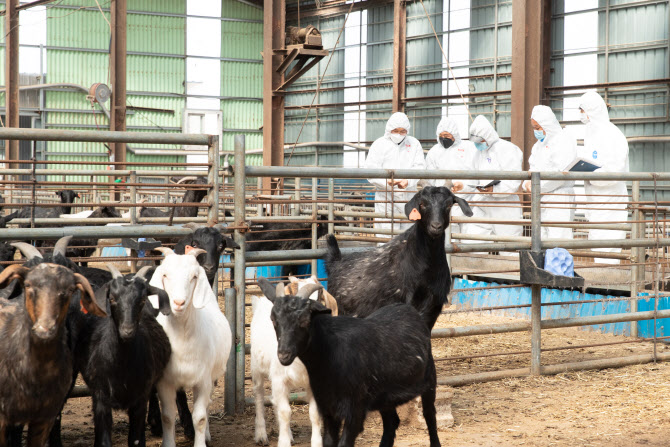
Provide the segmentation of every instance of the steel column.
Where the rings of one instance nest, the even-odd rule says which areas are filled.
[[[512,84],[511,109],[512,118],[511,141],[523,150],[524,156],[524,170],[528,170],[528,160],[534,139],[530,118],[533,106],[542,103],[544,87],[549,84],[549,55],[546,48],[550,39],[551,0],[514,0],[512,15]]]
[[[112,99],[110,121],[110,129],[114,131],[126,131],[126,125],[125,121],[126,115],[126,73],[127,23],[127,0],[112,0],[110,7],[111,25],[112,33],[111,38],[110,61],[110,72],[112,88]],[[126,162],[126,143],[113,143],[111,146],[114,159],[113,161],[120,162]],[[124,169],[123,165],[115,165],[115,169]]]
[[[645,280],[645,266],[637,264],[644,262],[645,249],[636,247],[631,249],[631,289],[631,298],[638,296],[641,288]],[[643,215],[639,208],[639,204],[633,203],[633,221],[631,233],[631,239],[645,238],[645,224],[638,222],[642,220]],[[640,202],[640,181],[632,181],[632,202]],[[631,322],[631,337],[638,337],[638,326],[637,322]],[[630,302],[630,312],[633,313],[637,312],[637,300],[633,298]]]
[[[245,293],[246,247],[244,235],[239,229],[245,222],[245,135],[235,135],[234,144],[235,153],[234,160],[234,209],[235,225],[238,229],[234,230],[234,240],[241,247],[235,250],[234,260],[235,264],[234,273],[234,286],[236,290],[236,309],[237,315],[235,339],[236,374],[236,409],[238,413],[244,411],[245,353],[244,347],[245,339]]]
[[[405,83],[406,57],[406,5],[405,0],[394,0],[394,18],[393,51],[393,79],[392,108],[393,112],[404,111]]]
[[[225,300],[225,314],[229,324],[233,338],[233,346],[227,364],[225,376],[224,393],[224,408],[225,414],[230,415],[235,414],[236,404],[236,367],[237,357],[236,353],[239,346],[236,335],[237,334],[236,327],[236,292],[234,288],[226,288],[224,292]]]
[[[532,293],[531,308],[531,375],[541,375],[541,287],[535,284],[531,286]],[[541,185],[539,172],[533,172],[531,175],[531,251],[536,252],[541,252],[541,205],[540,201]]]
[[[285,0],[264,0],[264,26],[263,49],[263,166],[284,166],[284,96],[273,94],[284,82],[284,75],[283,71],[277,72],[282,60],[281,55],[275,55],[274,50],[285,48]],[[264,193],[270,193],[271,184],[271,178],[263,178],[263,185]]]
[[[207,200],[209,205],[208,218],[208,227],[218,223],[219,213],[219,180],[220,178],[218,174],[220,157],[219,152],[219,139],[218,135],[212,135],[209,137],[208,156],[208,161],[210,165],[208,169],[208,183],[212,186],[209,192]]]
[[[4,126],[9,127],[19,128],[19,13],[17,9],[20,0],[6,0],[5,34],[6,49],[5,56],[5,77],[6,89],[5,93],[6,105],[5,121]],[[5,160],[19,160],[19,140],[5,140]],[[17,168],[20,166],[16,163],[10,163],[8,168]]]

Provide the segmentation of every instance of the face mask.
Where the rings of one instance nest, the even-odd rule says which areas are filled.
[[[398,145],[403,142],[406,137],[406,135],[403,135],[394,133],[390,133],[390,137],[391,141],[397,145]]]
[[[534,136],[541,142],[544,140],[545,136],[544,132],[541,130],[534,130]]]
[[[454,144],[454,140],[447,138],[439,137],[439,141],[442,146],[446,149],[450,147]]]
[[[583,124],[586,124],[590,122],[590,120],[586,113],[582,112],[580,112],[580,119]]]
[[[480,142],[482,143],[474,143],[475,147],[480,151],[484,151],[488,149],[489,148],[487,144],[484,142]]]

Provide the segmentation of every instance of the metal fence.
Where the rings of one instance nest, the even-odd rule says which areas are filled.
[[[541,365],[541,330],[670,317],[670,311],[658,310],[659,282],[667,262],[664,248],[670,244],[665,228],[666,216],[660,202],[640,200],[640,185],[670,179],[670,173],[556,173],[384,170],[306,167],[265,167],[245,166],[244,137],[235,137],[234,165],[219,170],[218,141],[213,136],[122,132],[77,132],[23,129],[0,129],[0,139],[184,144],[209,146],[209,159],[204,170],[183,169],[179,166],[153,166],[149,169],[105,170],[107,163],[101,163],[102,170],[90,169],[75,172],[85,180],[68,184],[69,188],[97,190],[97,197],[74,205],[81,208],[105,205],[126,207],[132,212],[126,217],[101,222],[81,219],[25,219],[17,223],[25,225],[69,225],[65,227],[35,228],[11,228],[0,231],[0,240],[33,239],[55,239],[67,235],[86,238],[151,237],[176,237],[189,234],[192,230],[168,224],[193,221],[211,224],[224,220],[228,222],[234,238],[241,248],[235,251],[232,261],[222,263],[222,269],[233,268],[232,288],[225,289],[225,310],[235,337],[235,346],[226,375],[226,411],[241,410],[245,404],[245,364],[247,332],[246,294],[254,290],[255,278],[245,279],[245,267],[310,263],[312,272],[317,272],[317,260],[327,252],[318,246],[319,225],[353,246],[342,248],[343,253],[366,249],[386,240],[398,230],[382,230],[371,227],[374,221],[402,222],[406,217],[375,213],[370,195],[374,191],[365,183],[367,178],[464,179],[531,180],[533,194],[503,205],[522,207],[530,218],[500,220],[454,217],[454,223],[489,222],[523,226],[529,236],[514,237],[496,236],[479,237],[463,233],[454,233],[444,250],[455,265],[470,253],[535,251],[556,247],[567,248],[578,259],[601,257],[624,261],[617,272],[626,271],[630,278],[623,281],[630,289],[630,312],[620,314],[556,319],[541,319],[541,308],[552,303],[541,303],[541,285],[532,286],[531,320],[502,324],[433,329],[433,338],[445,338],[531,331],[530,367],[438,378],[439,383],[452,386],[531,374],[553,374],[565,371],[618,366],[666,359],[667,354],[655,351],[647,355],[547,365]],[[625,222],[541,222],[540,211],[542,205],[540,180],[623,180],[632,182],[632,194],[626,198],[633,217]],[[139,198],[151,196],[151,206],[174,208],[175,204],[162,200],[166,191],[177,189],[163,179],[174,175],[208,177],[206,202],[181,205],[202,208],[206,215],[193,218],[142,218],[131,211],[147,204]],[[244,233],[257,231],[255,225],[272,222],[290,223],[307,230],[304,242],[309,248],[296,250],[255,251]],[[37,207],[38,186],[50,187],[63,186],[57,182],[37,182],[37,175],[63,175],[60,169],[38,169],[34,160],[32,169],[0,170],[5,177],[0,184],[14,198],[21,197],[25,206]],[[573,240],[541,240],[541,226],[566,226],[581,232],[590,228],[624,230],[629,236],[624,239],[608,240],[586,240],[583,234]],[[112,183],[90,181],[91,176],[111,177],[128,176],[123,204],[110,199],[118,191]],[[654,311],[638,312],[634,305],[646,282],[653,285],[650,296],[654,301]],[[269,176],[278,187],[271,191],[262,189],[263,182],[252,180]],[[589,249],[619,247],[625,250],[618,254],[594,253]],[[162,178],[162,184],[133,181],[140,177]],[[130,224],[126,226],[79,226],[111,222]],[[7,177],[29,174],[32,180],[21,182]],[[519,273],[518,265],[497,270],[503,273]],[[482,275],[496,274],[490,267],[473,272]],[[517,287],[513,284],[481,288]],[[588,206],[586,202],[575,201],[577,206]],[[469,311],[488,310],[471,307]],[[446,313],[464,310],[447,309]],[[350,183],[337,183],[344,178]],[[139,167],[140,163],[125,163]]]

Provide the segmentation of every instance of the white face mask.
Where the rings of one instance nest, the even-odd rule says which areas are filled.
[[[590,120],[586,113],[582,112],[580,112],[580,119],[583,124],[586,124],[590,122]]]
[[[406,135],[404,135],[393,133],[389,133],[391,141],[397,145],[398,145],[403,142],[406,137]]]

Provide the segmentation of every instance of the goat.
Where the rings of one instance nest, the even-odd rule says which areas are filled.
[[[262,228],[245,233],[246,252],[259,251],[311,249],[312,223],[306,223],[264,222],[253,225]],[[327,234],[328,224],[322,221],[317,224],[317,239]],[[327,216],[319,216],[319,220],[327,219]]]
[[[111,273],[106,270],[95,268],[77,266],[74,262],[67,258],[66,254],[68,246],[73,236],[67,236],[58,240],[55,245],[51,255],[43,255],[33,246],[24,242],[11,243],[14,247],[18,248],[27,259],[25,266],[32,266],[44,262],[52,262],[69,268],[75,272],[83,275],[88,281],[94,291],[97,290],[112,279]]]
[[[222,235],[221,231],[226,227],[222,223],[209,227],[195,223],[188,223],[183,226],[195,230],[192,234],[180,240],[174,247],[174,253],[179,254],[186,254],[186,247],[200,248],[206,251],[198,256],[198,261],[205,271],[209,284],[213,286],[218,268],[220,257],[225,249],[241,248],[230,237]],[[186,393],[180,389],[177,393],[177,403],[179,418],[187,438],[193,439],[195,435],[191,413],[188,407]],[[162,436],[162,430],[156,398],[152,394],[152,399],[149,411],[149,422],[152,433],[156,436]]]
[[[239,245],[232,240],[229,236],[222,235],[221,232],[225,229],[225,225],[219,224],[209,227],[195,223],[188,223],[183,226],[193,230],[192,234],[182,239],[175,245],[173,249],[176,254],[185,254],[186,246],[203,249],[206,252],[199,256],[199,263],[205,270],[210,286],[213,285],[218,268],[221,255],[225,249],[240,249]]]
[[[328,251],[326,258],[329,292],[336,298],[341,315],[365,317],[382,307],[394,303],[409,303],[419,311],[428,327],[432,329],[447,299],[451,284],[450,272],[444,250],[445,230],[449,223],[451,207],[454,203],[458,204],[466,216],[472,216],[472,211],[466,201],[452,194],[448,188],[428,186],[416,194],[405,206],[405,214],[416,221],[413,226],[387,243],[375,249],[343,256],[333,235],[328,236]]]
[[[207,188],[201,189],[187,189],[183,196],[182,203],[201,202],[208,192]],[[168,217],[171,213],[162,211],[156,208],[149,208],[141,207],[139,213],[140,217]],[[197,217],[198,208],[194,207],[185,207],[176,207],[174,213],[174,217]],[[185,184],[202,185],[207,184],[207,179],[203,177],[188,176],[190,177],[184,177],[177,182],[179,184]]]
[[[113,279],[95,293],[99,303],[105,303],[110,318],[100,318],[88,315],[79,317],[75,355],[75,370],[79,371],[92,393],[95,430],[95,446],[111,446],[112,408],[127,410],[129,419],[128,446],[145,446],[145,418],[150,391],[161,376],[169,360],[171,352],[170,343],[162,327],[155,319],[156,313],[148,299],[148,295],[158,295],[159,311],[166,315],[170,313],[169,299],[165,291],[147,284],[144,275],[150,267],[144,267],[131,279],[123,277],[114,266],[109,265]]]
[[[6,228],[6,224],[18,216],[19,212],[17,211],[2,217],[0,217],[0,228]]]
[[[67,249],[67,257],[90,257],[95,250],[98,243],[98,239],[76,239],[70,243]],[[103,207],[99,207],[92,211],[87,213],[86,218],[118,218],[122,216],[114,207],[107,206]],[[46,247],[50,246],[50,242],[46,241],[36,245],[42,247]],[[86,267],[88,263],[85,261],[80,261],[79,265]],[[62,217],[71,215],[63,215]],[[79,224],[83,226],[87,224]]]
[[[367,411],[377,411],[381,413],[384,429],[380,446],[392,446],[399,423],[396,407],[409,401],[417,396],[421,396],[424,416],[428,428],[431,447],[441,446],[437,433],[435,402],[436,386],[436,372],[431,350],[430,331],[417,311],[408,304],[393,304],[379,309],[365,318],[333,317],[329,308],[306,298],[321,285],[308,285],[295,295],[284,296],[284,286],[280,283],[276,289],[264,278],[259,278],[259,284],[266,297],[274,304],[271,316],[278,340],[277,355],[280,363],[285,366],[291,365],[297,357],[303,362],[308,373],[312,393],[322,415],[324,427],[323,446],[353,447],[357,436],[363,431]],[[344,420],[341,440],[340,429]]]
[[[276,413],[279,426],[278,447],[290,447],[293,439],[290,427],[289,389],[294,388],[305,388],[309,402],[309,414],[312,427],[311,447],[318,447],[322,446],[321,429],[321,420],[317,407],[309,388],[309,379],[304,366],[298,359],[289,366],[282,366],[277,357],[277,340],[271,319],[272,303],[264,297],[252,296],[253,316],[250,327],[251,355],[251,373],[254,391],[256,415],[255,424],[255,442],[268,446],[268,439],[265,420],[264,391],[264,380],[269,377],[272,387],[272,400]],[[302,280],[289,276],[290,283],[286,288],[286,294],[295,294],[309,284],[319,284],[316,276]],[[334,315],[338,314],[335,299],[321,288],[309,298],[318,301],[330,308]]]
[[[61,199],[61,206],[47,208],[35,207],[34,214],[35,218],[57,218],[62,214],[71,214],[71,204],[74,202],[75,198],[80,198],[79,194],[72,190],[62,190],[55,193]],[[21,208],[16,217],[19,218],[31,218],[32,212],[31,207],[26,206]],[[19,227],[30,227],[30,224],[23,224]],[[40,227],[47,225],[38,225]]]
[[[15,252],[16,248],[9,244],[2,242],[0,245],[0,261],[5,262],[14,260]],[[0,274],[4,270],[5,266],[4,264],[0,264]]]
[[[67,341],[65,322],[71,298],[78,288],[81,292],[79,300],[82,308],[94,315],[105,316],[105,312],[97,305],[93,291],[85,278],[65,267],[50,263],[42,263],[31,268],[19,265],[11,265],[0,274],[0,286],[17,279],[24,290],[24,302],[0,300],[0,401],[0,445],[6,445],[8,431],[16,425],[28,424],[28,446],[44,446],[50,431],[70,387],[72,379],[72,353]]]
[[[161,404],[162,416],[163,446],[170,447],[175,445],[176,392],[180,389],[192,388],[194,393],[193,416],[193,423],[195,430],[195,446],[204,447],[206,442],[212,440],[209,432],[208,411],[214,381],[224,374],[232,343],[232,334],[227,320],[219,309],[217,299],[209,284],[204,270],[197,262],[197,256],[205,251],[198,248],[192,250],[186,255],[177,255],[170,248],[158,247],[165,257],[152,276],[150,285],[165,290],[170,298],[171,315],[158,315],[157,320],[163,327],[172,345],[172,355],[162,377],[156,385]]]

